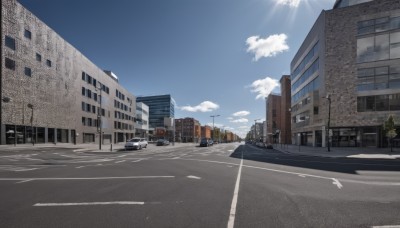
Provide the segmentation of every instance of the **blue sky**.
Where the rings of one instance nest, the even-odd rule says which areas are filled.
[[[290,63],[308,32],[323,9],[328,10],[332,8],[335,0],[117,0],[109,1],[87,0],[19,0],[22,4],[87,57],[100,68],[113,71],[119,78],[120,84],[136,96],[145,95],[171,94],[177,103],[175,118],[190,117],[196,118],[203,125],[212,125],[211,115],[221,115],[215,119],[215,124],[243,136],[248,132],[255,119],[265,120],[265,96],[271,92],[280,93],[279,80],[283,74],[290,74]]]

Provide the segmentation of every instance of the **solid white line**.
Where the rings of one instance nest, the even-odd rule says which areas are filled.
[[[231,205],[231,207],[227,228],[233,228],[235,219],[237,202],[238,198],[239,188],[240,183],[241,175],[243,164],[243,153],[239,169],[235,186],[234,193]]]
[[[76,178],[0,178],[0,181],[14,181],[33,180],[100,180],[119,179],[145,179],[150,178],[148,179],[157,178],[175,178],[175,176],[127,176],[125,177],[96,177]]]
[[[86,166],[80,166],[78,167],[74,167],[78,169],[85,167]]]
[[[24,180],[16,183],[16,184],[23,183],[31,181],[34,181],[31,179],[27,179],[29,180]]]
[[[116,163],[121,163],[126,161],[127,160],[124,160],[115,162]]]
[[[384,225],[382,226],[372,226],[372,228],[400,228],[400,225]]]
[[[83,206],[100,205],[115,205],[113,204],[122,205],[144,205],[144,202],[126,201],[116,201],[112,202],[91,202],[73,203],[37,203],[32,206]]]
[[[26,171],[30,171],[40,169],[38,168],[32,168],[30,169],[23,169],[15,170],[13,171],[19,172]]]
[[[201,177],[193,176],[194,175],[191,175],[187,176],[187,178],[194,179],[201,179]]]

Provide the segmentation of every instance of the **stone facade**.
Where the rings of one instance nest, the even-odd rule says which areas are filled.
[[[313,58],[319,58],[319,70],[313,75],[296,90],[292,91],[292,135],[296,144],[319,146],[327,146],[327,128],[329,105],[329,101],[325,98],[329,95],[331,102],[330,129],[336,129],[336,133],[331,133],[332,140],[339,140],[337,146],[368,146],[362,142],[368,140],[364,137],[363,128],[374,128],[373,132],[368,132],[377,135],[372,139],[376,141],[373,146],[381,146],[379,141],[381,141],[380,129],[389,114],[400,116],[400,111],[380,111],[358,112],[358,97],[372,95],[388,95],[400,93],[400,89],[383,89],[367,91],[357,91],[357,73],[359,69],[386,66],[400,66],[400,59],[390,59],[378,61],[371,61],[357,64],[357,40],[363,36],[358,35],[358,23],[362,21],[386,17],[400,17],[400,2],[389,0],[375,0],[373,1],[351,6],[324,11],[320,15],[291,63],[291,69],[292,73],[315,44],[319,43],[318,55]],[[301,99],[293,101],[293,95],[318,76],[319,78],[319,87],[305,94]],[[304,121],[296,122],[302,113],[307,113]],[[348,140],[348,144],[339,142],[342,136]],[[292,88],[298,78],[292,80]]]
[[[136,108],[136,97],[119,85],[117,79],[107,74],[93,63],[39,19],[15,0],[2,0],[2,63],[1,86],[1,144],[6,143],[6,125],[17,125],[25,129],[32,124],[36,128],[41,128],[45,129],[46,138],[45,142],[50,142],[47,136],[53,129],[56,135],[54,142],[57,143],[57,129],[62,129],[68,131],[67,142],[84,143],[84,134],[89,134],[94,142],[98,142],[97,123],[98,107],[104,109],[102,120],[102,127],[108,143],[122,141],[134,134],[134,115]],[[5,37],[15,40],[15,50],[5,45]],[[5,62],[7,58],[15,62],[15,69],[7,68]],[[83,72],[91,77],[92,83],[82,79]],[[95,92],[98,96],[102,95],[102,103],[94,100]],[[90,90],[91,98],[82,94],[83,87],[86,91]],[[90,110],[83,111],[83,103],[90,105]],[[31,124],[32,111],[26,105],[30,103],[33,107],[33,121]],[[123,110],[115,106],[118,102],[125,105]],[[117,96],[117,90],[124,95],[123,99]],[[87,121],[83,125],[83,118],[90,119],[90,127]],[[95,88],[100,87],[100,82],[104,87],[104,91]],[[28,68],[31,74],[27,77],[26,72]],[[93,78],[97,81],[96,87],[93,82]],[[11,99],[6,103],[4,98]],[[93,107],[96,112],[91,112]],[[116,111],[120,113],[117,117]]]

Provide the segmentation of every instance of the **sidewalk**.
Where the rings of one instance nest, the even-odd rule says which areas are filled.
[[[351,158],[376,159],[400,159],[400,148],[393,148],[393,152],[391,152],[391,148],[386,148],[354,147],[331,147],[329,153],[327,147],[323,147],[301,146],[295,145],[273,144],[274,149],[278,150],[284,153],[287,153],[297,155],[314,156],[336,158],[340,158],[344,157]]]
[[[95,152],[99,153],[104,152],[114,152],[125,151],[124,147],[125,143],[121,142],[122,143],[101,145],[101,151],[99,148],[99,144],[87,143],[89,144],[82,144],[60,143],[54,144],[50,143],[44,144],[34,144],[36,145],[28,144],[17,144],[15,147],[14,144],[4,145],[0,145],[0,152],[9,152],[14,151],[34,149],[47,148],[64,148],[73,149],[74,152]],[[175,143],[175,146],[171,143],[168,147],[194,146],[198,144],[190,143]],[[152,147],[157,145],[149,143],[147,147]]]

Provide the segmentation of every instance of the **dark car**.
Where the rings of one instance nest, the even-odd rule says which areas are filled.
[[[202,140],[201,138],[200,145],[202,147],[206,147],[211,146],[213,145],[213,141],[211,139],[203,138]]]
[[[156,144],[158,146],[162,146],[169,145],[170,144],[168,140],[164,139],[159,139]]]

